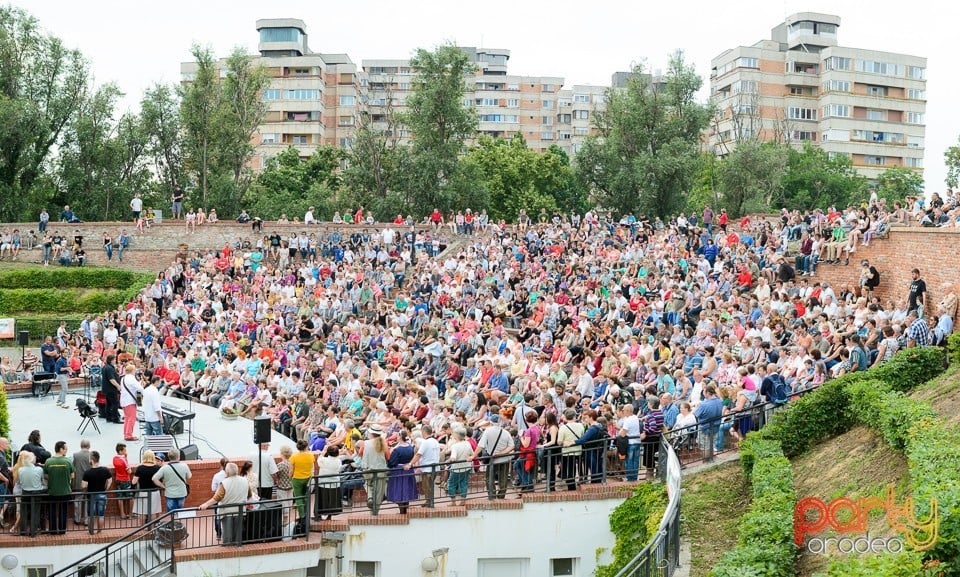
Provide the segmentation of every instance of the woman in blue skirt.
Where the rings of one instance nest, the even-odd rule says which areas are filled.
[[[386,500],[398,504],[400,514],[406,514],[410,502],[418,500],[418,491],[414,470],[404,470],[405,465],[411,462],[415,454],[415,449],[410,442],[407,432],[403,429],[399,434],[400,438],[398,444],[389,450],[388,459],[389,472],[386,493]]]

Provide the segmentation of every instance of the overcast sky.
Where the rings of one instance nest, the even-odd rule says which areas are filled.
[[[960,4],[941,0],[890,1],[758,0],[659,2],[598,0],[584,1],[484,0],[472,3],[453,0],[399,0],[266,2],[247,0],[170,0],[160,3],[120,0],[11,0],[37,17],[45,28],[88,56],[97,82],[115,81],[127,95],[124,106],[135,110],[143,90],[156,82],[178,82],[180,61],[188,60],[192,42],[210,45],[220,57],[239,44],[254,54],[257,42],[256,19],[295,17],[305,21],[312,51],[348,54],[359,65],[364,58],[404,58],[418,47],[430,47],[450,39],[460,45],[511,49],[510,74],[563,76],[567,84],[607,85],[613,72],[645,59],[651,69],[662,68],[671,51],[682,48],[704,79],[703,99],[707,97],[710,60],[726,49],[768,38],[772,28],[790,14],[804,10],[840,15],[839,44],[928,57],[925,174],[929,191],[944,188],[943,150],[960,136],[960,114],[949,108],[960,96],[960,52],[955,41]]]

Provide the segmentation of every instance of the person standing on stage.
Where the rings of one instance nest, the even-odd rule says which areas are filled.
[[[137,394],[143,394],[144,390],[139,380],[136,375],[136,367],[131,363],[126,365],[125,374],[121,380],[120,399],[120,406],[123,412],[124,418],[124,423],[123,432],[125,441],[135,441],[140,440],[134,434],[134,428],[136,423],[137,413]]]
[[[110,355],[106,357],[106,362],[102,369],[102,381],[101,390],[104,394],[106,398],[106,420],[111,423],[121,423],[119,413],[121,384],[119,375],[114,364],[116,356]]]

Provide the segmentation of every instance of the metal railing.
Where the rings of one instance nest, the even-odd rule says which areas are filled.
[[[115,541],[53,573],[50,577],[71,577],[110,576],[125,577],[145,574],[163,567],[175,571],[175,558],[172,551],[185,551],[223,546],[240,547],[247,544],[301,539],[309,541],[309,525],[307,516],[312,504],[312,496],[308,493],[301,497],[257,501],[233,505],[223,505],[205,511],[198,508],[186,508],[166,513],[124,535]]]
[[[135,488],[126,490],[116,490],[100,493],[76,492],[57,497],[45,493],[25,494],[16,497],[20,512],[19,523],[12,528],[18,535],[34,537],[45,533],[58,534],[86,532],[92,535],[99,530],[129,530],[138,528],[161,511],[154,506],[160,489],[140,491]]]
[[[450,505],[454,501],[491,501],[510,498],[520,498],[529,494],[579,490],[585,486],[644,480],[643,450],[659,451],[661,441],[639,444],[633,454],[619,455],[613,438],[605,436],[569,447],[540,447],[532,451],[523,450],[478,458],[474,460],[448,461],[406,469],[402,465],[389,469],[364,470],[352,469],[352,459],[343,459],[344,469],[338,474],[312,477],[311,487],[316,493],[314,517],[340,514],[345,508],[354,514],[365,507],[374,516],[387,509],[397,509],[404,512],[411,507],[433,507]],[[337,499],[320,497],[323,490],[336,491]],[[657,461],[651,461],[651,475]]]
[[[697,463],[708,463],[713,461],[716,456],[730,453],[738,449],[732,438],[732,432],[736,431],[741,438],[752,432],[760,430],[772,417],[774,413],[789,405],[789,401],[782,403],[767,401],[748,406],[738,411],[732,411],[723,415],[719,418],[707,420],[685,428],[673,429],[667,433],[667,437],[675,450],[681,467],[685,468]],[[816,385],[790,392],[790,399],[802,396],[818,388]]]
[[[681,477],[680,464],[671,444],[664,438],[661,442],[658,476],[667,485],[668,503],[657,532],[646,546],[617,573],[615,577],[671,577],[679,567],[680,545],[680,515]]]

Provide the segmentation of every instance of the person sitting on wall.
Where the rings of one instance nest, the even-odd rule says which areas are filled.
[[[238,217],[237,220],[238,223],[243,224],[247,223],[251,221],[251,218],[248,213],[247,213],[244,209]]]
[[[69,205],[65,205],[63,210],[60,215],[60,221],[70,223],[80,223],[80,220],[70,208]]]

